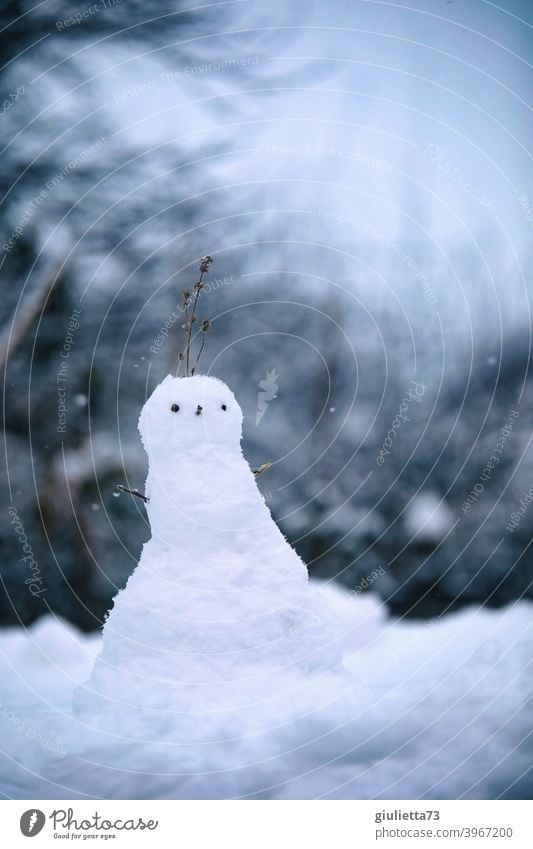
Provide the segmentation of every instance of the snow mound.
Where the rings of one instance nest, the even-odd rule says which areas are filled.
[[[1,700],[4,705],[33,702],[37,703],[54,704],[71,698],[73,688],[89,675],[101,645],[101,636],[83,634],[62,618],[46,614],[29,628],[10,627],[0,631],[0,676],[2,680]]]
[[[350,677],[341,684],[326,673],[316,681],[316,693],[300,698],[297,675],[292,679],[291,710],[282,699],[220,719],[215,712],[192,716],[192,724],[208,724],[211,743],[178,740],[169,733],[175,722],[157,714],[140,728],[125,728],[122,735],[106,734],[87,727],[70,713],[65,697],[84,677],[98,642],[47,616],[26,631],[10,629],[0,634],[0,655],[5,668],[19,672],[7,690],[8,675],[2,675],[0,721],[4,743],[0,774],[2,792],[12,798],[252,798],[529,798],[532,790],[531,685],[527,672],[533,651],[533,605],[524,602],[501,610],[469,609],[433,623],[404,624],[368,617],[370,600],[346,595],[345,603],[359,619],[360,639],[365,648],[346,656]]]
[[[335,619],[342,635],[341,639],[345,655],[356,652],[372,644],[381,632],[386,618],[385,608],[378,596],[372,593],[363,593],[359,589],[347,591],[337,584],[330,581],[310,581],[311,590],[318,594],[322,602],[322,616]]]

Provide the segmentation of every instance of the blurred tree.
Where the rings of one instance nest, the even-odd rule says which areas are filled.
[[[205,22],[178,3],[161,1],[147,5],[140,2],[108,3],[86,15],[77,3],[4,3],[0,12],[3,89],[20,93],[4,110],[0,179],[2,239],[0,270],[7,308],[2,317],[0,356],[4,380],[5,504],[14,504],[31,545],[47,591],[33,598],[24,582],[19,539],[5,510],[0,519],[1,570],[0,615],[4,624],[30,621],[50,608],[87,628],[97,627],[117,586],[127,578],[146,530],[125,499],[118,507],[112,495],[116,483],[124,479],[121,433],[117,432],[114,414],[122,350],[129,346],[124,365],[130,395],[124,399],[126,441],[135,430],[137,406],[144,390],[144,377],[135,358],[147,353],[147,339],[155,337],[170,295],[157,293],[161,282],[173,273],[174,250],[157,257],[157,244],[173,238],[179,221],[194,216],[194,205],[184,202],[176,213],[175,183],[167,175],[179,172],[181,162],[175,151],[164,148],[155,156],[146,141],[129,135],[126,146],[112,108],[105,108],[101,91],[92,81],[104,54],[123,61],[131,51],[169,48],[165,61],[187,54],[178,44]],[[58,373],[65,364],[66,419],[64,429],[59,420]],[[143,474],[139,454],[128,458],[128,474]],[[139,328],[134,322],[149,298],[153,307]],[[116,542],[111,563],[100,563],[111,542]],[[184,192],[187,180],[182,170],[179,189]],[[68,339],[68,360],[60,359]],[[71,330],[73,309],[77,326]],[[128,538],[127,546],[116,537]]]

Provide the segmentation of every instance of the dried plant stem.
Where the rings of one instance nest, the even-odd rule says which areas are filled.
[[[196,320],[196,312],[200,293],[202,286],[202,279],[205,272],[201,271],[199,281],[194,285],[195,293],[190,320],[187,322],[188,326],[188,334],[186,352],[186,374],[189,375],[190,359],[190,354],[192,342],[192,335],[194,323]]]
[[[191,335],[192,323],[189,317],[189,302],[186,298],[185,303],[185,324],[187,333],[187,337],[184,355],[186,367],[185,374],[187,377],[188,373],[189,352],[191,340]]]
[[[195,373],[195,371],[198,364],[205,345],[206,334],[210,328],[211,324],[210,320],[204,319],[201,323],[201,342],[198,353],[195,360],[191,373],[192,377]]]
[[[190,297],[185,297],[186,321],[185,325],[187,334],[186,346],[184,354],[185,360],[185,376],[193,375],[199,360],[200,355],[203,350],[205,343],[205,333],[209,328],[209,323],[202,322],[202,338],[200,351],[195,360],[192,372],[190,370],[190,360],[193,337],[193,332],[194,324],[197,320],[197,308],[201,291],[203,287],[203,277],[208,271],[213,259],[208,255],[201,258],[199,266],[200,275],[198,280],[194,285],[194,297],[192,303],[192,309],[189,317],[189,311]]]
[[[193,376],[195,372],[196,366],[197,366],[205,345],[205,332],[202,332],[201,342],[199,350],[194,364],[191,371],[191,376]]]

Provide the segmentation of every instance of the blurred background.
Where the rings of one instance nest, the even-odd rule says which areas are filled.
[[[148,465],[136,430],[140,408],[156,383],[175,368],[183,342],[181,292],[195,283],[200,256],[214,256],[200,304],[200,317],[213,320],[201,368],[229,383],[245,412],[244,451],[251,464],[273,463],[258,481],[276,520],[307,563],[312,576],[381,595],[393,616],[430,617],[474,602],[497,606],[532,594],[533,450],[531,444],[531,128],[532,9],[530,3],[445,0],[251,3],[243,0],[206,4],[177,0],[70,2],[13,0],[1,6],[2,156],[0,161],[3,415],[0,624],[28,624],[50,610],[88,631],[96,629],[136,564],[150,530],[141,500],[116,492],[117,483],[142,489]]]

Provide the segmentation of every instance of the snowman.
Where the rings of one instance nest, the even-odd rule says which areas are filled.
[[[216,713],[220,719],[241,710],[267,715],[326,674],[339,669],[341,654],[337,625],[318,594],[309,586],[307,568],[276,525],[241,448],[243,414],[229,386],[212,376],[192,374],[183,377],[167,376],[154,390],[140,412],[139,432],[150,463],[144,497],[152,536],[144,546],[139,563],[123,590],[119,592],[103,628],[103,645],[89,680],[75,695],[76,710],[121,730],[128,717],[171,721],[177,717],[181,733],[199,738],[203,725],[197,721],[199,713]],[[196,717],[188,726],[185,717]]]

